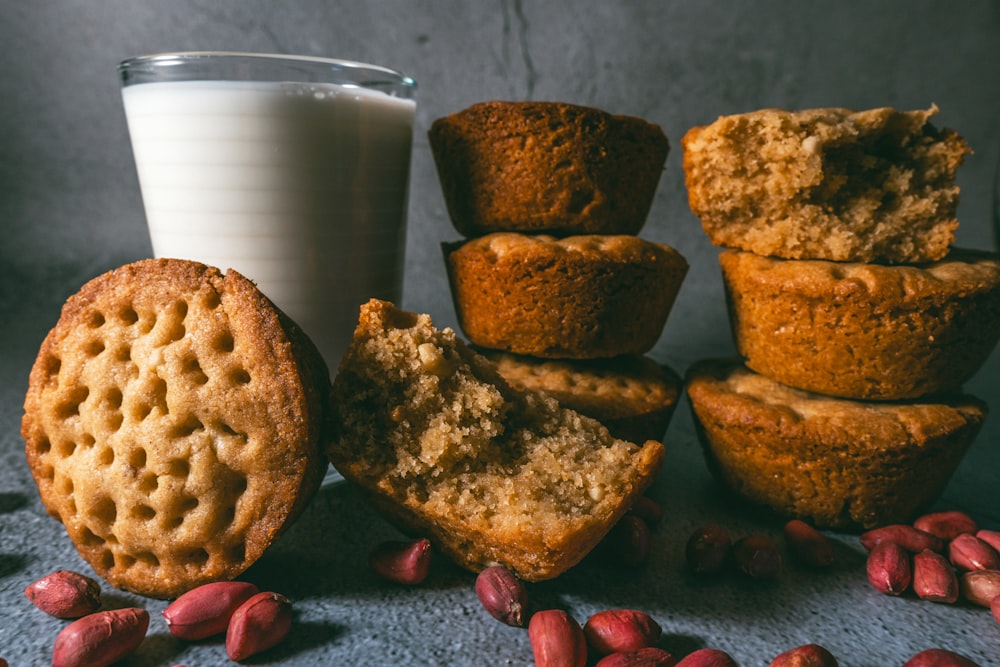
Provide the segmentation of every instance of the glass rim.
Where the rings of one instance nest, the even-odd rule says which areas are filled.
[[[393,86],[400,86],[406,89],[415,89],[417,85],[414,79],[400,71],[388,67],[345,59],[303,55],[232,51],[180,51],[154,53],[126,58],[118,63],[117,69],[122,79],[122,86],[141,81],[129,81],[127,75],[131,73],[143,72],[151,75],[154,68],[197,63],[207,64],[211,61],[233,64],[268,63],[276,65],[303,65],[317,68],[328,73],[343,72],[367,72],[376,77],[380,76],[386,78],[369,81],[351,80],[355,84],[366,87]],[[246,76],[250,80],[270,80],[278,77],[263,77]]]

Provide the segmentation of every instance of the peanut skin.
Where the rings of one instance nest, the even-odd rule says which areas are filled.
[[[914,521],[913,526],[918,529],[936,536],[947,542],[964,533],[975,533],[978,528],[976,521],[964,512],[952,510],[925,514]]]
[[[925,550],[913,556],[913,589],[919,598],[933,602],[952,603],[957,601],[959,593],[958,577],[948,560],[941,554],[929,550]]]
[[[180,596],[163,611],[163,616],[172,635],[183,640],[198,640],[225,632],[235,610],[253,595],[259,592],[256,585],[246,582],[229,581],[210,583],[197,587]]]
[[[833,564],[835,555],[833,544],[825,535],[812,526],[799,519],[794,519],[787,522],[784,528],[785,538],[791,552],[797,560],[805,564],[816,567],[828,567]]]
[[[632,651],[613,653],[601,658],[594,667],[676,667],[678,661],[666,650],[654,647],[648,647]]]
[[[149,623],[149,613],[142,608],[124,608],[94,613],[83,617],[65,627],[56,637],[52,662],[53,667],[107,667],[135,651],[145,637]]]
[[[865,549],[871,552],[878,543],[885,541],[893,541],[911,553],[917,553],[925,549],[939,552],[943,552],[945,547],[945,541],[937,536],[911,526],[903,524],[891,524],[867,531],[860,536],[860,540]]]
[[[770,667],[838,667],[838,662],[829,650],[817,644],[808,644],[791,649],[780,654],[771,661]]]
[[[417,585],[425,580],[429,572],[431,562],[432,550],[430,541],[424,537],[410,541],[386,541],[376,546],[369,555],[369,564],[374,571],[385,579],[406,585]]]
[[[685,657],[678,662],[676,667],[739,667],[735,660],[727,653],[721,650],[712,648],[704,648],[695,651]]]
[[[659,639],[662,633],[661,626],[645,612],[628,609],[614,609],[599,612],[590,617],[584,625],[583,630],[589,646],[599,655],[630,651],[653,646]]]
[[[97,611],[101,604],[101,592],[99,584],[93,579],[79,573],[67,570],[58,570],[34,582],[25,589],[24,594],[37,608],[52,616],[63,619],[75,619]]]
[[[712,575],[720,573],[727,567],[731,555],[732,545],[728,530],[712,523],[699,528],[688,539],[685,549],[685,556],[688,566],[695,574],[704,575]]]
[[[966,533],[956,537],[949,542],[948,549],[948,555],[951,562],[956,568],[966,571],[971,570],[1000,570],[1000,554],[989,544],[972,534]]]
[[[775,542],[765,535],[750,535],[737,540],[733,547],[733,557],[738,569],[752,578],[759,579],[771,579],[777,577],[780,573],[782,565],[781,554]]]
[[[975,662],[959,654],[949,650],[938,648],[932,648],[920,652],[909,659],[902,667],[979,667]]]
[[[909,586],[912,580],[912,571],[911,556],[905,549],[894,542],[879,542],[870,553],[867,560],[866,567],[868,580],[875,589],[884,594],[897,596],[902,594]]]
[[[551,609],[534,613],[529,621],[528,632],[536,667],[585,667],[587,660],[587,649],[585,636],[579,623],[563,610]]]
[[[523,627],[528,617],[528,594],[524,583],[505,567],[500,565],[485,568],[477,577],[475,587],[480,602],[490,615],[508,625],[515,627]]]
[[[989,608],[993,600],[1000,595],[1000,570],[973,570],[961,574],[959,580],[960,596],[977,605]]]
[[[292,619],[291,601],[285,596],[271,592],[260,592],[250,597],[234,612],[227,629],[226,642],[226,651],[231,660],[240,661],[269,649],[283,641],[290,631]]]

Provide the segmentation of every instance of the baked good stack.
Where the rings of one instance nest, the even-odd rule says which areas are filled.
[[[936,106],[924,111],[820,109],[799,111],[769,109],[720,118],[712,124],[691,129],[683,139],[685,176],[690,205],[713,244],[724,248],[719,254],[733,334],[741,360],[704,360],[687,371],[686,387],[711,469],[726,486],[748,500],[825,527],[867,527],[909,519],[939,496],[986,417],[986,405],[961,391],[962,384],[978,371],[1000,339],[1000,263],[994,254],[952,248],[957,221],[956,171],[971,149],[956,132],[931,125]]]
[[[470,342],[499,364],[502,375],[513,385],[558,393],[561,403],[604,422],[615,434],[637,442],[662,438],[680,392],[680,377],[644,356],[658,341],[689,265],[672,247],[640,238],[670,146],[660,127],[637,118],[565,103],[492,101],[478,104],[433,122],[429,138],[451,222],[464,240],[442,244],[459,325]]]

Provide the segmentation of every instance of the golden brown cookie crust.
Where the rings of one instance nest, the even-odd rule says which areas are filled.
[[[719,256],[737,349],[751,369],[783,383],[814,392],[849,398],[881,400],[900,400],[956,390],[979,370],[1000,339],[1000,260],[995,254],[957,249],[942,261],[916,266],[897,266],[767,258],[746,252],[724,251]]]
[[[60,319],[43,342],[31,372],[22,423],[27,459],[45,507],[62,522],[81,555],[112,585],[153,597],[170,598],[204,582],[234,578],[251,565],[302,510],[327,469],[321,451],[330,381],[320,356],[306,336],[243,276],[183,260],[158,259],[127,264],[91,280],[65,302]]]
[[[987,406],[976,398],[961,395],[909,403],[861,402],[822,396],[787,387],[745,368],[738,360],[714,359],[696,362],[686,374],[686,390],[710,468],[724,486],[742,497],[784,515],[806,519],[819,526],[853,529],[909,520],[939,496],[986,418]]]

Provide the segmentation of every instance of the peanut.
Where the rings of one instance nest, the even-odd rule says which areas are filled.
[[[913,556],[913,590],[919,598],[933,602],[954,603],[958,598],[958,577],[948,560],[941,554],[929,550],[925,550]]]
[[[226,636],[226,651],[231,660],[240,661],[269,649],[283,641],[290,631],[292,619],[291,601],[285,596],[271,592],[259,592],[252,596],[236,609],[229,623]]]
[[[75,619],[96,611],[101,606],[101,590],[99,584],[93,579],[82,574],[67,570],[58,570],[43,577],[26,587],[24,594],[37,608],[52,616],[63,619]]]
[[[822,533],[812,526],[799,519],[793,519],[786,523],[784,529],[785,538],[792,553],[797,559],[808,565],[819,567],[828,567],[834,563],[834,550],[833,543]]]
[[[721,650],[712,648],[702,648],[691,653],[679,661],[675,667],[738,667],[736,661],[727,653]]]
[[[953,539],[962,533],[975,533],[978,527],[976,521],[964,512],[958,511],[943,511],[923,515],[914,521],[913,527],[936,536],[946,541]]]
[[[871,552],[878,543],[885,541],[893,541],[911,553],[917,553],[925,549],[929,549],[933,551],[942,552],[945,547],[945,542],[939,537],[905,524],[891,524],[867,531],[860,536],[860,540],[865,549]]]
[[[647,496],[640,496],[634,502],[629,511],[633,514],[644,520],[650,528],[655,528],[662,520],[664,512],[661,505]]]
[[[1000,570],[973,570],[961,574],[959,580],[960,595],[965,599],[975,604],[985,607],[990,607],[993,600],[1000,595]]]
[[[938,648],[933,648],[922,651],[911,657],[902,667],[979,667],[976,663],[965,657],[949,650]]]
[[[659,639],[662,633],[661,626],[645,612],[628,609],[614,609],[599,612],[591,616],[583,626],[583,631],[589,646],[599,655],[630,651],[653,646]]]
[[[550,609],[534,613],[529,621],[528,632],[536,667],[585,667],[587,659],[586,639],[579,623],[563,610]]]
[[[956,537],[949,542],[948,553],[951,563],[960,570],[1000,570],[1000,554],[986,542],[972,534],[966,533]]]
[[[76,667],[83,665],[94,667],[107,667],[135,651],[145,637],[149,623],[149,613],[142,608],[124,608],[92,613],[72,622],[59,633],[55,641],[52,662],[53,667]]]
[[[780,574],[782,563],[780,551],[775,543],[769,537],[761,535],[749,535],[736,541],[733,547],[733,557],[738,569],[749,576],[756,579],[768,579],[776,577]]]
[[[877,544],[869,554],[866,565],[868,580],[875,589],[884,594],[897,596],[903,593],[910,585],[912,578],[911,556],[906,550],[895,542],[885,541]]]
[[[721,573],[728,565],[732,547],[729,535],[725,528],[714,524],[710,524],[697,529],[690,537],[686,545],[685,553],[687,564],[694,573],[702,575],[709,575]]]
[[[676,667],[678,661],[666,650],[654,647],[647,647],[632,651],[613,653],[601,658],[594,667]]]
[[[975,533],[976,537],[988,544],[997,551],[1000,552],[1000,531],[985,529],[981,529]]]
[[[1000,596],[996,596],[992,601],[990,607],[992,613],[996,621],[1000,624]]]
[[[770,667],[838,667],[838,661],[827,649],[817,644],[808,644],[791,649],[780,654],[771,661]]]
[[[508,625],[516,627],[524,627],[528,616],[528,599],[527,590],[523,582],[505,567],[500,565],[485,568],[477,577],[475,587],[479,600],[490,615]]]
[[[254,584],[246,582],[228,581],[204,584],[181,595],[162,612],[170,633],[177,638],[192,641],[206,638],[226,631],[232,616],[238,607],[260,590]]]
[[[369,564],[374,571],[385,579],[407,585],[416,585],[425,580],[429,572],[432,552],[430,541],[424,537],[411,541],[387,541],[380,544],[373,549],[369,557]]]
[[[602,546],[606,554],[613,564],[622,565],[628,568],[638,568],[645,564],[648,559],[650,551],[650,530],[648,524],[638,516],[633,514],[625,514],[612,529],[604,540]]]

